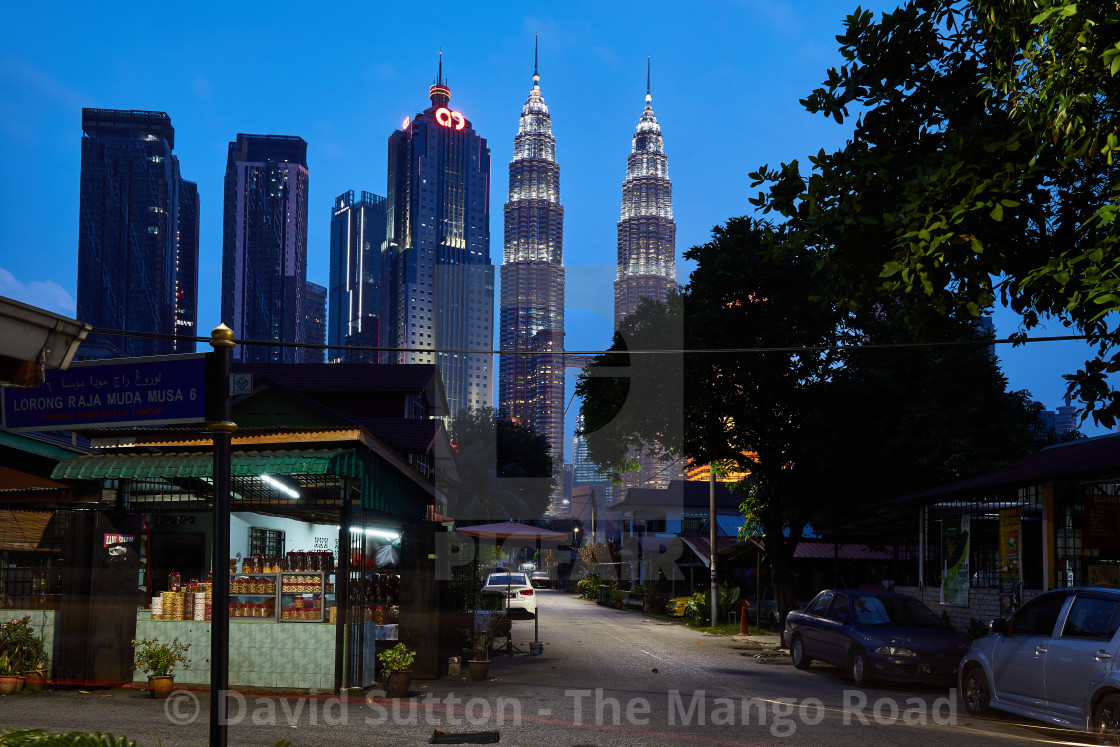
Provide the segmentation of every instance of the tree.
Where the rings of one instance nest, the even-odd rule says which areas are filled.
[[[875,21],[869,11],[858,10],[846,19],[846,32],[838,38],[845,65],[828,71],[826,82],[802,102],[808,111],[844,121],[855,113],[854,134],[842,149],[812,157],[806,174],[797,161],[753,173],[754,186],[766,185],[751,202],[781,217],[797,242],[817,249],[817,272],[829,282],[829,294],[854,309],[889,297],[916,330],[929,319],[925,309],[977,318],[999,299],[1021,315],[1019,338],[1050,316],[1085,336],[1097,351],[1082,369],[1065,377],[1096,421],[1111,427],[1120,411],[1120,399],[1106,377],[1119,369],[1120,256],[1116,218],[1120,188],[1113,156],[1118,147],[1120,47],[1116,40],[1118,15],[1112,5],[1051,0],[914,0]]]
[[[547,439],[534,433],[531,428],[501,417],[493,410],[476,408],[462,411],[452,419],[450,434],[459,480],[450,487],[449,513],[457,519],[535,519],[541,517],[547,508],[555,486],[552,457]]]
[[[684,325],[684,397],[678,402],[645,401],[640,408],[624,406],[629,391],[621,378],[597,376],[597,368],[616,373],[624,345],[620,336],[611,351],[595,359],[576,387],[583,397],[591,457],[604,467],[617,470],[628,444],[660,438],[664,409],[683,408],[683,440],[670,448],[700,463],[729,463],[751,475],[738,489],[744,496],[744,510],[761,529],[782,613],[794,604],[789,572],[794,551],[807,529],[833,529],[875,502],[996,467],[1037,447],[1040,425],[1022,393],[1010,393],[989,346],[978,343],[972,320],[927,312],[920,329],[939,336],[941,346],[913,346],[915,328],[902,320],[891,303],[868,304],[856,310],[828,301],[829,281],[814,271],[816,252],[798,244],[789,227],[738,217],[713,230],[713,241],[685,253],[697,265],[682,295],[667,304],[645,303],[637,321],[624,327],[633,343],[659,340],[658,327]],[[632,367],[634,377],[650,373],[641,367]],[[644,353],[652,361],[664,356]]]

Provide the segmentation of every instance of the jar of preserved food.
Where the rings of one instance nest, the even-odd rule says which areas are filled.
[[[181,590],[181,575],[179,572],[172,570],[169,575],[169,590],[177,592]]]

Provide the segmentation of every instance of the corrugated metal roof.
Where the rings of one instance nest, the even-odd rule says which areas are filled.
[[[52,472],[51,478],[59,480],[81,480],[163,478],[210,478],[213,474],[213,455],[207,452],[172,454],[121,454],[109,456],[84,456],[60,462]],[[332,458],[340,452],[333,450],[293,450],[289,451],[268,451],[236,452],[232,454],[231,473],[235,476],[252,476],[266,473],[297,475],[324,474],[341,474],[352,476],[347,472],[340,472],[341,465],[332,464]]]
[[[707,481],[693,481],[673,480],[667,488],[633,488],[628,491],[625,498],[612,506],[612,510],[625,510],[653,506],[709,507],[711,484]],[[733,509],[737,512],[743,500],[741,496],[733,494],[725,484],[717,482],[715,494],[717,509]]]

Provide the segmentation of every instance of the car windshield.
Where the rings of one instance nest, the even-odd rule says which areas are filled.
[[[894,625],[910,627],[940,627],[941,623],[934,613],[918,600],[898,597],[855,596],[852,603],[856,623],[868,625]]]
[[[505,586],[509,585],[513,586],[520,585],[526,585],[527,583],[524,574],[494,574],[489,577],[486,586],[494,586],[498,585]]]

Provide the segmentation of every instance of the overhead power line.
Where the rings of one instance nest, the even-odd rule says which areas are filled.
[[[695,349],[687,348],[609,350],[500,350],[445,348],[405,348],[252,340],[234,340],[235,344],[308,349],[425,354],[520,355],[598,355],[606,354],[669,355],[747,354],[758,353],[789,353],[912,348],[1002,344],[1021,345],[1046,342],[1081,341],[1089,339],[1088,335],[1066,335],[1028,338],[977,339],[941,341],[921,341],[898,343],[869,343],[854,345],[788,346],[769,346]],[[212,338],[199,336],[177,336],[168,334],[94,328],[91,333],[97,335],[162,339],[191,340],[206,343]]]

